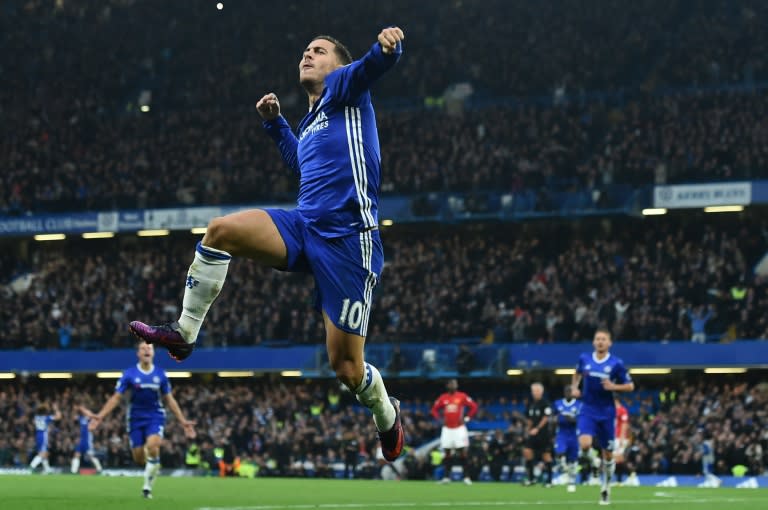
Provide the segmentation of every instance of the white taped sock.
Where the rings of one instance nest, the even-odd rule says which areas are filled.
[[[612,459],[608,461],[603,460],[603,489],[609,486],[615,470],[615,460]]]
[[[368,363],[364,363],[365,372],[361,383],[355,391],[358,401],[368,408],[372,411],[375,424],[379,431],[387,431],[391,429],[395,422],[396,412],[390,400],[382,378],[376,367]]]
[[[78,457],[73,457],[72,461],[71,462],[71,473],[73,474],[77,474],[79,470],[80,464],[80,458]]]
[[[226,276],[231,256],[226,252],[204,246],[199,242],[195,252],[195,257],[189,268],[187,276],[183,301],[183,309],[179,319],[180,333],[188,343],[192,343],[196,340],[205,316],[222,289]]]
[[[35,469],[42,461],[43,460],[41,456],[40,455],[36,455],[33,459],[30,464],[30,468]]]
[[[573,462],[569,463],[567,469],[569,481],[570,484],[575,484],[576,482],[577,476],[580,466],[578,462]]]
[[[144,477],[144,489],[151,490],[156,477],[159,470],[160,466],[159,458],[151,458],[147,457],[145,466]]]

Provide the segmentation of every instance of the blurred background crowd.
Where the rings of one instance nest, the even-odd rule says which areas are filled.
[[[218,473],[218,459],[256,464],[260,476],[336,476],[339,464],[347,464],[356,477],[378,477],[377,439],[367,412],[336,382],[262,378],[249,383],[200,380],[178,381],[174,393],[187,418],[197,420],[198,439],[186,440],[180,426],[169,417],[161,459],[163,467],[174,468],[187,466],[189,449],[200,451],[199,463],[207,462],[211,470]],[[730,475],[734,466],[745,466],[749,475],[763,474],[768,461],[768,391],[765,384],[701,379],[692,384],[641,387],[623,401],[630,414],[631,446],[625,455],[633,470],[642,474],[703,474],[705,455],[714,455],[713,474]],[[0,392],[0,466],[27,466],[34,449],[33,415],[39,403],[57,403],[64,417],[51,428],[50,445],[51,465],[66,467],[80,439],[76,407],[83,404],[96,412],[111,393],[109,383],[91,381],[67,386],[41,382],[5,385]],[[498,475],[504,465],[512,470],[521,463],[526,431],[524,411],[528,396],[511,383],[493,388],[479,382],[468,381],[462,388],[478,402],[480,410],[470,424],[473,435],[468,468],[476,480],[485,465]],[[440,423],[430,416],[429,409],[442,389],[439,380],[409,387],[408,398],[403,402],[405,425],[410,446],[421,446],[439,436]],[[125,421],[125,406],[119,408],[96,430],[95,452],[107,468],[131,467]],[[409,478],[430,478],[436,466],[428,452],[411,449],[404,465]],[[561,398],[561,387],[553,380],[548,398]],[[401,383],[391,382],[392,391],[398,391]],[[190,467],[203,469],[202,464],[194,463]]]

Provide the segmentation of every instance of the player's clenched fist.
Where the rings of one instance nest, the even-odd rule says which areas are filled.
[[[277,96],[273,93],[268,93],[261,98],[257,103],[256,107],[258,112],[264,120],[272,120],[280,115],[280,105]]]
[[[393,53],[396,49],[397,44],[405,38],[403,31],[397,27],[390,27],[382,30],[378,36],[378,41],[381,45],[384,53],[389,54]]]

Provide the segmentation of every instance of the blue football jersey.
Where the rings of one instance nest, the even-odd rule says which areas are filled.
[[[36,432],[47,432],[50,423],[54,422],[54,415],[34,415],[34,423]]]
[[[43,443],[47,443],[48,432],[50,423],[54,421],[54,415],[34,415],[34,421],[36,440],[38,444]]]
[[[369,89],[373,82],[396,63],[402,53],[401,44],[393,54],[384,54],[380,44],[376,43],[362,58],[329,74],[325,79],[325,88],[310,110],[301,121],[295,135],[283,116],[264,122],[264,127],[277,144],[285,163],[300,175],[300,182],[297,208],[305,223],[321,236],[328,238],[339,237],[360,232],[378,225],[378,199],[381,171],[381,155],[375,116]]]
[[[116,386],[116,392],[123,394],[127,390],[131,390],[131,394],[128,411],[128,420],[136,421],[150,420],[165,416],[165,410],[163,406],[161,397],[171,392],[171,386],[166,374],[163,370],[153,365],[149,371],[145,372],[137,365],[124,371]]]
[[[564,399],[558,399],[554,405],[557,416],[557,434],[566,433],[576,433],[576,423],[575,419],[579,414],[581,410],[582,404],[579,400],[575,399],[568,400]],[[569,422],[568,418],[572,418],[573,420]]]
[[[609,417],[615,417],[615,408],[613,392],[605,390],[602,385],[602,380],[607,379],[617,384],[631,383],[631,378],[621,359],[609,353],[603,360],[597,360],[594,353],[584,353],[580,356],[576,370],[583,378],[582,400],[584,412],[594,415]]]

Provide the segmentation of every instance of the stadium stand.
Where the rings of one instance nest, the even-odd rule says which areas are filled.
[[[763,311],[768,305],[768,281],[752,274],[752,267],[768,249],[768,239],[753,235],[766,229],[765,220],[756,215],[746,218],[683,218],[666,220],[650,231],[648,220],[596,220],[579,224],[564,222],[532,226],[400,227],[384,231],[386,265],[373,310],[371,340],[375,342],[419,341],[424,342],[472,341],[521,342],[583,341],[590,338],[595,327],[607,324],[621,340],[690,340],[696,332],[704,334],[703,341],[766,338],[768,329]],[[57,244],[32,244],[25,257],[5,253],[0,259],[1,274],[16,275],[0,297],[0,317],[7,326],[0,331],[0,343],[6,348],[98,348],[127,346],[126,322],[138,317],[175,320],[178,316],[185,269],[195,240],[187,234],[166,238],[138,239],[132,236],[100,241],[75,240]],[[323,339],[321,318],[315,311],[311,279],[303,275],[280,273],[243,260],[235,261],[222,294],[206,322],[201,343],[206,346],[247,345],[280,339],[296,343],[321,343]],[[65,269],[65,260],[80,260],[79,265]]]
[[[756,23],[767,7],[760,1],[741,2],[741,9],[711,0],[692,10],[682,1],[644,0],[627,9],[622,2],[601,2],[598,19],[587,19],[581,1],[560,2],[558,7],[496,1],[474,10],[468,1],[438,10],[436,1],[422,2],[417,10],[406,1],[414,48],[402,65],[401,80],[385,80],[375,89],[383,110],[397,108],[398,114],[380,114],[384,164],[383,193],[408,193],[443,190],[500,189],[537,195],[576,187],[588,191],[619,183],[637,186],[694,179],[729,180],[765,176],[765,57],[765,34]],[[17,215],[33,212],[284,200],[293,197],[295,183],[261,129],[252,105],[265,89],[275,90],[294,124],[302,115],[294,66],[276,63],[294,62],[313,25],[349,37],[348,45],[360,53],[370,42],[368,25],[347,21],[365,19],[376,26],[387,14],[356,2],[332,15],[316,5],[305,35],[278,23],[265,27],[247,23],[249,4],[212,15],[208,2],[180,3],[117,0],[109,3],[84,1],[63,2],[60,10],[45,2],[29,2],[20,8],[8,3],[3,21],[3,46],[14,50],[2,69],[9,85],[0,92],[3,171],[0,175],[0,212]],[[464,114],[444,104],[446,87],[467,82],[475,92],[465,106],[487,106]],[[457,21],[483,27],[448,53],[434,40],[442,33],[452,33]],[[244,40],[269,40],[288,32],[287,43],[270,46],[269,64]],[[286,1],[276,7],[275,19],[292,20],[291,13],[308,6]],[[488,14],[498,7],[517,12],[510,25],[499,24]],[[681,51],[696,45],[698,58],[681,62]],[[567,18],[569,29],[552,33],[545,27]],[[427,98],[440,98],[438,110],[423,110]],[[118,38],[119,52],[102,52]],[[402,113],[402,98],[416,112]],[[142,116],[139,102],[153,109]],[[144,35],[141,39],[129,37],[135,29]],[[611,65],[597,64],[605,59],[611,53]]]
[[[196,442],[212,471],[219,472],[213,448],[229,445],[237,456],[259,465],[259,476],[340,476],[330,466],[344,458],[342,433],[351,429],[359,443],[358,477],[375,477],[375,433],[365,412],[348,393],[341,393],[337,383],[328,381],[294,381],[278,378],[261,378],[248,383],[218,381],[214,386],[204,380],[180,381],[175,390],[177,401],[198,423],[199,437]],[[768,392],[764,384],[700,379],[678,387],[675,381],[669,386],[642,388],[625,401],[630,412],[633,443],[630,456],[639,473],[702,474],[701,442],[711,440],[715,454],[715,475],[728,475],[734,465],[747,465],[749,474],[761,474],[768,462],[768,438],[765,433]],[[87,380],[65,386],[31,381],[6,385],[0,393],[0,466],[25,466],[34,447],[32,416],[35,406],[42,402],[57,402],[65,417],[56,425],[50,439],[52,464],[66,467],[79,437],[74,406],[94,404],[112,391],[108,383]],[[514,467],[520,458],[523,441],[525,396],[520,387],[492,388],[479,382],[467,386],[478,401],[481,410],[469,428],[482,432],[473,439],[473,475],[477,479],[495,429],[505,432],[504,465]],[[430,416],[429,409],[440,388],[438,382],[425,385],[403,403],[411,445],[420,445],[439,435],[439,424]],[[130,466],[124,422],[124,409],[119,409],[100,427],[94,446],[108,469]],[[168,423],[162,463],[167,468],[184,466],[187,444],[176,421]],[[428,459],[408,459],[409,476],[430,478],[432,474]],[[662,393],[674,399],[673,405],[659,397]]]

